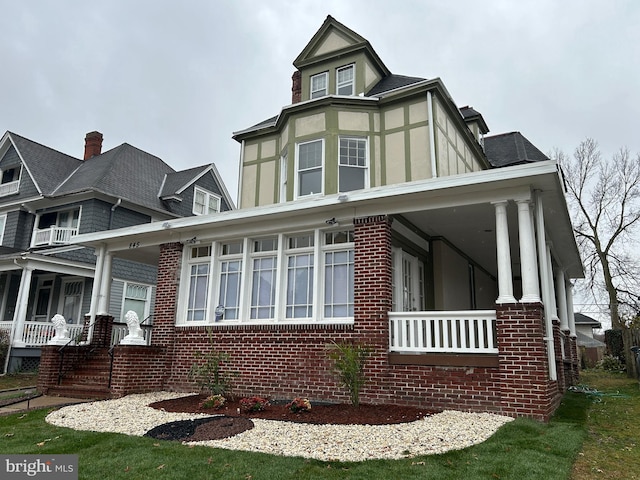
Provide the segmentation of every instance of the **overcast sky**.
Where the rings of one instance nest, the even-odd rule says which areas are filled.
[[[519,131],[546,154],[556,146],[570,153],[585,136],[597,139],[606,157],[624,145],[634,153],[640,152],[640,5],[637,0],[434,1],[324,0],[214,1],[112,0],[91,3],[84,0],[0,0],[0,88],[0,134],[9,130],[70,155],[82,157],[85,133],[96,129],[104,134],[103,152],[125,142],[160,157],[177,170],[215,162],[234,200],[237,194],[239,146],[230,135],[278,113],[291,99],[292,62],[329,14],[370,41],[392,73],[429,78],[440,76],[458,106],[470,105],[483,114],[492,134]]]

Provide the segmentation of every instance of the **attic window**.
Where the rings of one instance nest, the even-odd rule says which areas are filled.
[[[327,84],[328,76],[327,71],[319,74],[311,76],[310,82],[311,84],[310,98],[312,99],[322,97],[327,95]]]
[[[337,79],[336,83],[337,85],[337,94],[349,96],[350,95],[354,95],[354,65],[351,65],[337,69]]]
[[[211,192],[195,186],[194,192],[193,215],[202,215],[216,213],[220,211],[220,197]]]
[[[11,194],[17,193],[19,188],[20,172],[20,167],[12,167],[1,171],[0,184],[0,196],[3,196]]]

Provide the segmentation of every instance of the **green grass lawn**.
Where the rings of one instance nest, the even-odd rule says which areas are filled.
[[[20,388],[25,387],[35,387],[37,383],[37,373],[32,372],[28,373],[23,373],[11,374],[5,375],[0,377],[0,391],[8,389]]]
[[[638,413],[640,402],[636,381],[634,390],[630,382],[625,382],[629,387],[629,398],[609,397],[603,402],[593,403],[591,397],[578,393],[568,393],[551,422],[544,424],[525,419],[519,419],[504,426],[486,442],[463,450],[437,455],[394,460],[381,460],[356,463],[330,462],[182,445],[178,443],[124,435],[86,432],[51,426],[44,421],[47,411],[34,411],[0,418],[0,453],[36,453],[79,454],[80,479],[196,479],[205,478],[228,479],[335,479],[339,478],[368,479],[518,479],[563,479],[576,478],[635,478],[630,476],[585,476],[577,470],[585,460],[597,459],[598,445],[614,436],[608,429],[621,423],[615,419],[625,412]],[[635,427],[619,432],[629,438],[611,441],[611,448],[626,463],[632,455],[638,461],[638,448],[631,445],[630,437],[640,438]],[[596,388],[603,390],[610,387],[605,381],[611,376],[589,376],[585,374],[585,383],[593,381]],[[593,451],[589,450],[593,435],[599,435],[595,440]],[[628,474],[629,470],[619,466],[621,472]],[[615,382],[612,390],[620,390]],[[601,409],[610,411],[595,414]],[[621,410],[621,401],[626,402]]]

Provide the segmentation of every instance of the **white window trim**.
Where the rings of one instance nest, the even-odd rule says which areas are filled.
[[[319,313],[325,321],[324,313],[325,285],[326,278],[324,274],[326,266],[325,259],[325,253],[332,252],[342,252],[348,250],[354,250],[354,276],[355,274],[355,242],[349,242],[326,245],[323,240],[319,254],[321,261],[321,275],[319,281],[323,282],[319,286],[321,303],[320,308],[323,310]],[[349,316],[345,317],[327,317],[326,320],[343,323],[353,321],[354,316]],[[354,311],[355,309],[355,297],[354,299]],[[343,229],[339,229],[336,231],[345,230]],[[326,230],[321,233],[326,233]]]
[[[221,208],[221,196],[218,195],[199,186],[194,186],[194,193],[193,198],[192,213],[195,215],[204,215],[216,213],[219,213]],[[205,205],[208,210],[210,198],[215,198],[217,201],[217,210],[213,212],[206,211],[208,212],[202,213],[200,212],[196,212],[196,201],[197,193],[202,193],[205,197]]]
[[[309,85],[309,99],[321,98],[329,94],[329,83],[328,72],[323,72],[310,76]],[[315,97],[313,96],[315,92],[320,92],[320,90],[313,91],[313,78],[324,77],[325,79],[325,83],[324,94]]]
[[[338,164],[337,168],[338,172],[338,179],[337,184],[339,193],[345,193],[340,190],[340,167],[342,166],[340,162],[340,140],[345,139],[363,140],[365,143],[365,167],[353,166],[345,165],[345,167],[354,168],[359,168],[364,170],[364,182],[363,189],[369,188],[370,184],[370,169],[369,146],[369,137],[364,137],[345,135],[347,136],[339,136],[338,143]]]
[[[186,321],[190,280],[189,269],[191,264],[200,262],[190,262],[190,247],[183,252],[183,265],[179,293],[178,315],[176,315],[176,326],[183,327],[207,325],[207,326],[224,325],[263,325],[268,324],[299,325],[354,324],[354,317],[324,317],[324,253],[328,251],[355,249],[355,245],[351,243],[324,245],[324,234],[335,229],[319,228],[312,231],[308,230],[288,232],[278,234],[277,262],[275,302],[275,319],[250,319],[252,279],[252,261],[254,257],[250,251],[250,247],[255,238],[243,238],[243,246],[241,276],[239,299],[239,319],[225,319],[215,322],[215,314],[220,292],[220,262],[230,257],[220,255],[221,244],[241,239],[231,239],[211,243],[212,251],[209,274],[209,299],[204,321]],[[314,284],[312,294],[313,316],[301,319],[286,319],[286,313],[287,249],[285,245],[289,237],[309,233],[314,236],[314,246],[308,250],[313,252],[314,266],[313,278]],[[342,225],[336,230],[353,230],[353,225]]]
[[[351,68],[353,73],[352,80],[349,82],[352,87],[352,94],[344,96],[355,96],[356,94],[355,86],[356,82],[356,70],[354,62],[353,64],[345,65],[336,69],[335,80],[336,78],[336,95],[342,95],[338,93],[341,85],[339,82],[338,80],[340,71],[345,70]],[[343,83],[342,85],[347,85],[348,83]]]
[[[287,184],[288,162],[288,155],[287,150],[284,150],[281,155],[280,166],[280,196],[279,200],[281,204],[287,201]]]
[[[135,285],[147,287],[147,295],[145,301],[144,317],[139,319],[141,322],[148,318],[150,314],[151,302],[151,298],[153,287],[154,286],[140,282],[123,281],[123,289],[121,309],[121,321],[125,320],[125,301],[127,298],[127,285]]]
[[[248,257],[249,257],[246,268],[246,275],[250,275],[252,277],[248,281],[248,294],[246,295],[247,301],[246,311],[249,321],[274,321],[277,317],[278,292],[277,288],[278,284],[278,280],[281,273],[278,261],[278,253],[280,249],[281,235],[275,236],[257,237],[249,240],[249,246],[254,247],[254,242],[262,240],[274,238],[278,242],[275,250],[256,252],[252,247]],[[269,258],[271,257],[275,257],[275,264],[274,268],[275,272],[275,277],[274,306],[273,304],[274,313],[273,317],[258,319],[251,319],[251,311],[253,307],[252,303],[253,285],[253,263],[254,259]]]
[[[190,282],[190,269],[192,265],[197,264],[206,263],[206,257],[191,258],[191,251],[192,245],[189,245],[184,248],[179,288],[178,315],[176,315],[176,326],[189,326],[208,325],[210,320],[211,302],[211,294],[212,290],[211,279],[211,273],[214,268],[215,249],[215,244],[213,244],[209,261],[209,286],[208,290],[209,294],[205,313],[204,320],[199,321],[187,320],[187,316]],[[200,246],[209,246],[207,245],[197,245]]]
[[[67,283],[82,282],[82,289],[80,295],[80,302],[79,308],[77,313],[78,315],[75,325],[81,324],[81,320],[83,320],[82,307],[84,299],[85,291],[84,277],[63,277],[60,285],[60,289],[58,303],[58,310],[61,314],[64,310],[65,286]],[[68,322],[67,318],[64,319]]]
[[[294,191],[294,199],[303,198],[310,198],[316,196],[324,195],[325,173],[325,138],[320,138],[307,141],[296,143],[295,168]],[[321,171],[321,179],[320,192],[306,195],[299,195],[300,180],[299,177],[300,172],[299,165],[299,146],[312,143],[321,141],[321,163],[320,167]]]

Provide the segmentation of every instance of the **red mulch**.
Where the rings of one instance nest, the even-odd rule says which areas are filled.
[[[347,404],[312,404],[311,411],[294,413],[289,410],[282,402],[271,404],[262,412],[245,412],[241,410],[239,400],[229,401],[222,409],[201,409],[200,404],[207,397],[203,395],[193,395],[174,399],[162,401],[151,404],[151,407],[169,412],[202,413],[213,415],[225,415],[231,417],[256,418],[315,424],[367,424],[372,425],[406,423],[420,419],[435,412],[425,409],[393,405],[381,405],[361,404],[357,408]]]

